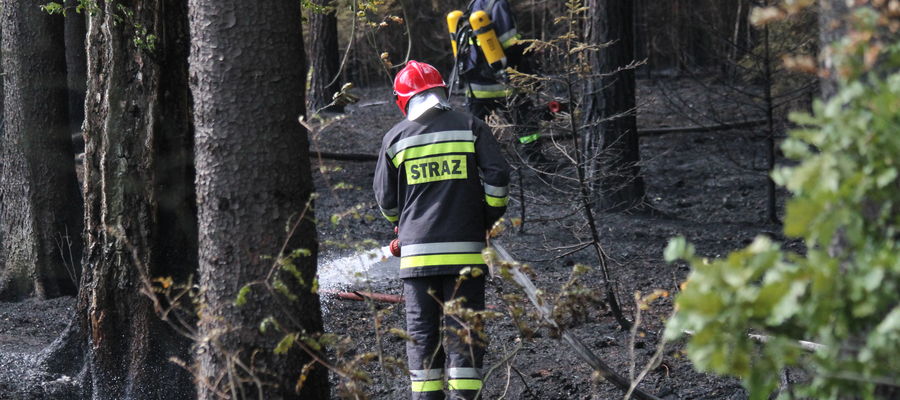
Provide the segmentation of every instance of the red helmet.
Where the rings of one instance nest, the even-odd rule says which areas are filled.
[[[396,103],[405,116],[407,113],[406,107],[410,98],[426,90],[437,87],[442,87],[447,88],[439,72],[432,65],[411,60],[407,64],[395,77],[394,82],[394,94]]]

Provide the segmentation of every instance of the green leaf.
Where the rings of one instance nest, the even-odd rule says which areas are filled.
[[[286,354],[294,344],[296,340],[297,336],[296,334],[286,334],[279,342],[274,349],[274,353],[279,355]]]
[[[664,252],[664,257],[665,261],[671,263],[683,259],[689,259],[693,258],[695,250],[693,245],[687,243],[686,238],[680,236],[670,240]]]
[[[41,10],[47,13],[52,15],[59,14],[65,15],[65,9],[63,5],[59,3],[55,2],[50,2],[46,4],[41,6],[40,5]]]
[[[892,167],[881,172],[876,179],[876,183],[878,188],[883,188],[888,185],[892,183],[897,177],[898,173],[896,168]]]
[[[239,307],[245,305],[247,301],[247,297],[249,294],[251,289],[251,285],[247,284],[242,287],[239,291],[237,296],[234,302],[234,305]]]
[[[278,326],[277,322],[274,317],[270,316],[268,316],[261,321],[259,327],[259,331],[263,334],[267,332],[270,327],[274,326]]]

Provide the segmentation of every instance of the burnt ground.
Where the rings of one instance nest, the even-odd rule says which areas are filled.
[[[700,255],[720,256],[748,244],[759,233],[781,239],[780,226],[765,222],[765,174],[753,169],[765,166],[761,128],[700,133],[679,133],[641,137],[642,168],[647,188],[647,209],[637,213],[597,213],[603,247],[610,256],[612,279],[626,311],[633,318],[633,293],[663,289],[674,293],[689,271],[685,265],[664,263],[661,255],[669,238],[682,234],[695,244]],[[535,284],[551,296],[569,279],[573,264],[598,265],[591,251],[566,254],[565,246],[580,243],[590,236],[564,177],[545,178],[525,168],[513,178],[508,217],[519,217],[521,210],[520,181],[525,193],[524,230],[509,228],[497,239],[518,261],[527,262],[533,270]],[[515,347],[521,348],[496,370],[486,382],[485,399],[621,399],[622,393],[610,384],[592,378],[592,370],[547,329],[538,329],[534,338],[522,338],[509,318],[492,319],[486,331],[490,339],[486,367],[494,366]],[[394,236],[374,204],[371,191],[373,162],[322,159],[313,161],[318,197],[317,204],[323,259],[345,254],[368,238],[384,245]],[[29,358],[55,338],[67,322],[73,299],[0,303],[0,400],[26,398],[19,391],[24,376],[35,379],[32,372],[22,371]],[[326,331],[351,338],[344,360],[381,348],[383,356],[405,360],[404,340],[385,331],[404,327],[402,305],[325,300]],[[639,82],[638,124],[641,128],[694,125],[714,122],[702,118],[705,109],[716,109],[718,113],[741,121],[760,117],[746,114],[745,107],[720,101],[712,104],[697,86],[688,81],[670,80],[661,85],[643,80]],[[359,90],[362,101],[314,135],[313,148],[324,152],[375,154],[383,133],[402,117],[389,97],[389,88]],[[744,399],[748,396],[737,380],[697,373],[683,353],[681,342],[667,346],[661,366],[650,371],[640,387],[665,399]],[[632,360],[628,332],[621,331],[607,308],[600,302],[591,305],[570,328],[589,348],[626,377]],[[671,298],[662,298],[644,313],[633,352],[638,372],[656,349],[665,317],[671,312]],[[374,361],[362,367],[372,379],[365,389],[372,399],[407,399],[409,380]],[[487,302],[503,312],[500,294],[517,293],[517,288],[498,280],[488,284]],[[400,281],[375,282],[369,290],[399,295]],[[580,279],[583,284],[600,292],[603,280],[595,268]],[[32,398],[51,398],[45,382],[67,378],[44,376],[45,388]],[[544,151],[553,158],[562,159],[550,143]],[[377,318],[384,334],[375,334],[374,322]],[[560,175],[572,175],[572,168],[562,168]],[[332,223],[335,213],[344,217]]]
[[[756,235],[765,234],[781,239],[780,226],[766,222],[765,174],[757,170],[765,167],[762,128],[701,133],[675,133],[641,138],[642,167],[646,182],[648,211],[624,214],[598,213],[598,220],[603,246],[612,261],[612,278],[617,284],[619,296],[630,316],[634,312],[633,293],[663,289],[674,293],[689,271],[686,265],[664,263],[662,255],[668,239],[680,235],[687,237],[702,255],[720,256],[750,243]],[[531,264],[536,286],[553,295],[569,278],[574,264],[598,265],[593,253],[587,250],[568,255],[562,247],[585,241],[590,236],[565,177],[542,177],[533,171],[524,170],[521,181],[514,174],[507,217],[520,217],[521,209],[520,183],[525,193],[524,232],[509,228],[497,239],[517,260]],[[610,384],[592,379],[591,369],[549,331],[542,328],[534,339],[523,339],[508,317],[493,321],[487,329],[490,340],[486,366],[491,367],[521,343],[521,349],[487,380],[485,398],[532,399],[621,399],[622,393]],[[373,163],[324,160],[320,165],[328,172],[316,178],[322,196],[317,205],[317,215],[326,218],[358,205],[374,221],[347,219],[336,225],[324,223],[321,231],[324,239],[349,240],[374,239],[385,245],[393,236],[370,196]],[[704,118],[708,109],[715,109],[717,121],[740,121],[757,119],[761,116],[721,100],[711,105],[708,95],[686,80],[671,80],[659,85],[639,80],[639,128],[715,125],[713,120]],[[350,108],[344,119],[330,125],[317,135],[315,146],[326,152],[376,153],[382,134],[401,117],[384,89],[379,92],[365,91],[362,103]],[[649,372],[641,387],[665,399],[745,399],[748,395],[737,380],[697,373],[682,351],[682,342],[667,347],[661,366]],[[353,338],[355,354],[376,350],[373,308],[386,311],[380,323],[388,327],[404,327],[402,306],[334,301],[327,309],[326,330]],[[626,377],[632,360],[629,354],[629,332],[621,331],[610,312],[599,304],[571,329],[588,347]],[[672,309],[671,298],[664,298],[645,311],[634,351],[638,372],[657,348],[663,324]],[[377,365],[367,367],[373,381],[369,389],[373,399],[399,399],[408,397],[408,380]],[[502,311],[501,293],[516,293],[517,289],[507,283],[489,283],[487,303]],[[386,333],[381,340],[384,354],[404,360],[404,341]],[[600,291],[603,280],[599,271],[594,270],[582,278],[585,285]],[[396,282],[375,285],[374,290],[398,295],[402,284]],[[546,143],[545,153],[562,160],[552,143]],[[572,176],[573,168],[566,168],[559,174]],[[325,254],[342,250],[325,247]],[[327,190],[335,186],[357,189]]]

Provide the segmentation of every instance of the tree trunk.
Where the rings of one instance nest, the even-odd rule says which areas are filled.
[[[65,58],[62,17],[48,15],[39,8],[39,2],[3,0],[1,13],[4,83],[4,127],[0,147],[0,158],[4,163],[0,180],[0,300],[20,299],[33,294],[42,298],[74,294],[79,270],[82,201],[78,192],[73,152],[68,129]]]
[[[597,162],[589,161],[587,178],[599,183],[599,200],[602,208],[608,211],[622,211],[640,205],[646,192],[638,163],[640,159],[635,104],[635,72],[632,67],[611,73],[626,66],[634,60],[633,37],[633,0],[589,0],[587,4],[589,8],[585,32],[585,41],[591,44],[612,43],[609,47],[597,52],[590,52],[588,62],[594,74],[609,74],[602,77],[596,77],[587,80],[584,108],[585,121],[588,125],[585,147],[586,159]]]
[[[186,5],[176,0],[146,0],[126,9],[134,13],[129,23],[119,21],[118,3],[98,2],[101,11],[91,17],[88,46],[88,97],[85,125],[86,150],[84,172],[86,265],[90,266],[82,278],[75,319],[61,337],[44,354],[44,364],[58,370],[76,370],[83,357],[85,397],[96,399],[181,399],[194,397],[192,377],[187,371],[168,360],[172,357],[188,359],[190,342],[158,318],[148,285],[154,277],[172,277],[177,283],[196,271],[196,217],[193,193],[191,103],[187,77],[188,34]],[[160,39],[153,49],[136,47],[133,24],[139,23]],[[62,357],[73,360],[68,363],[57,360]]]
[[[823,54],[820,58],[821,63],[820,67],[826,72],[820,80],[820,93],[823,99],[827,99],[836,94],[838,87],[838,73],[835,67],[832,55],[829,47],[847,33],[847,28],[845,19],[849,15],[850,11],[845,0],[824,0],[819,2],[819,47]]]
[[[79,0],[66,0],[65,4],[69,12],[65,19],[65,41],[69,107],[68,105],[70,134],[80,134],[84,116],[84,103],[87,77],[86,72],[87,65],[86,52],[86,14],[72,11],[79,4]]]
[[[311,253],[294,261],[306,284],[313,282],[316,267],[317,241],[310,200],[313,187],[309,162],[308,137],[296,119],[304,114],[304,86],[303,51],[299,1],[285,0],[260,3],[237,0],[189,0],[192,39],[191,84],[195,100],[197,195],[200,236],[200,285],[205,309],[199,325],[202,342],[198,343],[199,399],[215,399],[218,393],[227,393],[230,397],[278,399],[327,399],[327,372],[317,365],[298,394],[294,389],[308,356],[295,346],[285,354],[275,355],[272,350],[285,332],[321,333],[322,323],[319,299],[307,286],[293,285],[296,301],[291,301],[261,285],[253,285],[245,305],[235,306],[239,290],[248,283],[273,281],[267,276],[274,264],[271,259],[284,250],[306,249]],[[283,330],[273,328],[263,335],[258,326],[267,315],[276,319]],[[289,285],[298,281],[276,271],[273,277]],[[302,217],[295,230],[285,238],[286,227],[291,227]]]
[[[340,85],[339,79],[329,86],[340,68],[340,57],[338,45],[337,18],[333,9],[327,13],[309,12],[309,58],[311,70],[309,89],[308,106],[311,113],[324,107],[331,103],[332,97],[337,91]],[[327,0],[313,0],[311,3],[322,6],[327,6],[333,1]],[[343,106],[332,106],[325,111],[343,112]]]

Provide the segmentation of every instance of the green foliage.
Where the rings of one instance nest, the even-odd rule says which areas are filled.
[[[144,26],[135,15],[134,10],[120,3],[110,2],[115,5],[113,15],[113,20],[115,24],[119,24],[123,23],[132,28],[132,43],[139,49],[149,52],[155,51],[159,38]],[[41,10],[52,15],[60,15],[67,16],[69,11],[74,8],[77,13],[87,12],[91,16],[98,15],[102,10],[96,0],[79,0],[78,4],[74,7],[65,7],[62,3],[56,2],[50,2],[40,6]]]
[[[866,63],[873,41],[849,47],[846,41],[838,47],[840,67],[846,69],[838,95],[826,102],[815,102],[812,115],[792,115],[792,119],[804,128],[792,131],[783,146],[784,154],[800,163],[773,171],[773,179],[794,194],[787,204],[784,229],[785,235],[804,239],[805,253],[788,252],[766,237],[758,237],[749,247],[712,261],[695,255],[692,247],[681,238],[671,240],[665,254],[667,260],[685,259],[694,267],[676,302],[676,315],[668,322],[666,335],[670,340],[690,331],[687,353],[699,370],[741,376],[753,399],[766,399],[778,383],[778,370],[790,366],[807,369],[813,380],[800,389],[802,394],[814,398],[874,397],[876,385],[900,380],[900,270],[900,182],[898,178],[900,138],[896,131],[900,125],[900,47],[895,36],[892,43],[878,47],[877,63]],[[811,340],[825,346],[812,354],[804,353],[796,340]],[[772,337],[763,346],[753,342],[746,333],[761,333]],[[874,37],[867,31],[854,31],[849,37]],[[863,9],[856,19],[863,18],[873,10]]]
[[[243,286],[239,291],[234,302],[234,306],[244,306],[247,302],[247,297],[250,293],[252,285],[248,284]]]
[[[90,15],[96,15],[100,10],[96,0],[79,0],[78,4],[73,8],[78,14],[86,12]],[[41,10],[52,15],[60,15],[67,16],[68,11],[72,10],[72,7],[67,8],[62,3],[56,2],[50,2],[40,6]]]

